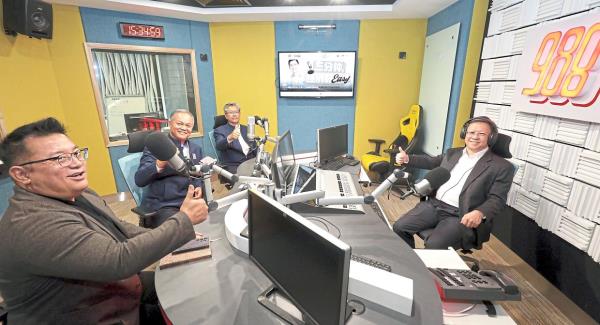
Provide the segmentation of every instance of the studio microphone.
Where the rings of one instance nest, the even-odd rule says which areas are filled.
[[[247,137],[250,141],[254,141],[255,137],[255,129],[256,117],[254,116],[248,116],[247,133]]]
[[[233,183],[235,183],[239,180],[239,176],[237,174],[233,174],[223,168],[214,163],[211,164],[203,164],[201,167],[200,171],[203,173],[207,173],[211,171],[211,170],[217,174],[222,176]]]
[[[395,169],[384,181],[372,192],[370,196],[374,198],[376,198],[386,191],[399,179],[406,179],[411,176],[410,175],[409,173],[399,170],[400,169]]]
[[[413,187],[414,193],[420,196],[424,196],[429,195],[432,191],[436,190],[450,179],[450,172],[446,169],[442,167],[437,167],[428,172],[421,181],[415,183]]]
[[[160,132],[154,132],[146,137],[145,145],[148,149],[158,160],[167,161],[170,167],[174,169],[177,173],[188,176],[189,174],[188,165],[185,160],[178,155],[178,150],[174,143],[170,140],[168,136]]]

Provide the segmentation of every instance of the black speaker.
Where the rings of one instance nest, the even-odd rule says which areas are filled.
[[[37,38],[43,38],[52,39],[52,8],[51,4],[36,0],[3,0],[3,14],[4,30],[6,34],[15,36],[18,33]]]

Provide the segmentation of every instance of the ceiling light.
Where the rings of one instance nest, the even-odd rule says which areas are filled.
[[[336,25],[335,24],[319,25],[309,25],[299,24],[298,27],[299,30],[315,30],[313,31],[332,29],[336,29]]]

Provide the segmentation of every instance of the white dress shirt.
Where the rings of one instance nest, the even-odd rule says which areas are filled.
[[[436,197],[437,199],[455,207],[458,207],[459,203],[459,197],[463,187],[472,170],[481,157],[490,149],[487,148],[469,156],[466,148],[464,148],[462,154],[457,163],[452,169],[450,173],[451,174],[450,179],[437,190]]]

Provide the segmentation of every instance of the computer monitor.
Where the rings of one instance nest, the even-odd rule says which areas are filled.
[[[293,181],[295,165],[295,159],[292,136],[289,130],[277,138],[274,150],[272,156],[272,169],[273,179],[276,187],[284,189],[291,185]]]
[[[306,190],[315,190],[316,186],[316,181],[315,183],[316,175],[316,169],[312,167],[304,165],[299,165],[295,173],[294,180],[292,188],[292,194],[300,193]],[[313,184],[313,188],[309,188],[311,181]]]
[[[277,290],[281,290],[288,299],[314,324],[344,324],[347,306],[347,296],[351,250],[350,246],[284,206],[263,194],[251,189],[248,197],[249,255],[251,260],[270,278]],[[268,299],[259,299],[264,306],[275,312],[277,308],[269,308]]]
[[[325,128],[317,129],[317,140],[318,160],[321,165],[326,164],[326,163],[339,158],[348,154],[348,124],[341,125]]]

